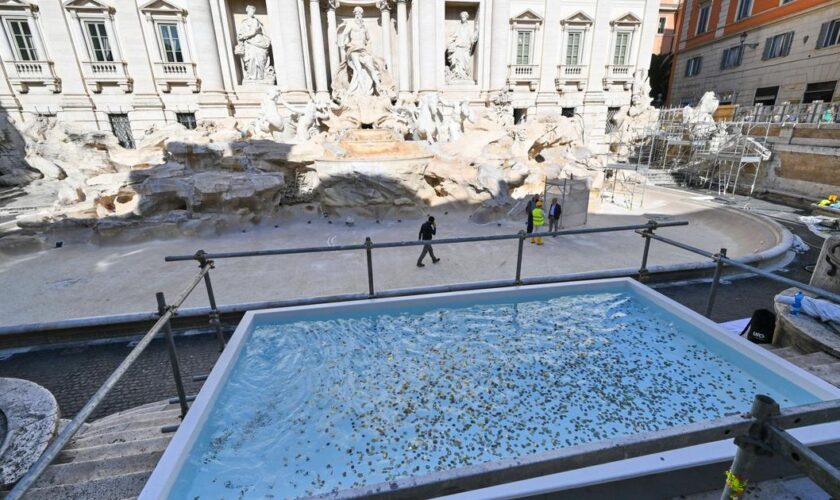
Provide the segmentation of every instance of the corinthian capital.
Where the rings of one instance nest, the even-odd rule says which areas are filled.
[[[376,4],[377,8],[381,10],[382,11],[389,10],[391,9],[391,5],[390,0],[377,0]]]
[[[340,5],[340,0],[327,0],[327,5],[328,9],[333,10],[337,9]]]

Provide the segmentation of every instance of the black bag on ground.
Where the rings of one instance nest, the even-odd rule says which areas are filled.
[[[753,314],[749,322],[740,335],[747,334],[747,339],[757,344],[772,343],[776,320],[774,312],[764,309],[757,309]]]

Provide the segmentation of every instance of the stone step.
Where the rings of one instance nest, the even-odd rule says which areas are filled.
[[[109,422],[120,421],[126,416],[159,412],[168,410],[179,407],[177,403],[173,404],[169,404],[168,401],[159,401],[157,402],[148,404],[106,416],[95,421],[97,424]]]
[[[806,368],[840,362],[840,359],[837,358],[825,352],[815,352],[817,353],[806,354],[790,357],[786,359],[799,367]]]
[[[785,359],[788,359],[792,357],[799,356],[803,355],[804,353],[795,347],[790,346],[788,347],[784,347],[776,349],[773,353]]]
[[[68,484],[31,489],[27,494],[27,500],[106,500],[136,495],[140,492],[151,474],[152,469],[76,484]]]
[[[128,443],[150,439],[153,439],[162,435],[160,426],[152,426],[143,428],[127,430],[121,430],[90,436],[83,436],[75,439],[65,447],[65,450],[73,450],[120,443]]]
[[[69,449],[65,448],[59,455],[54,463],[67,463],[75,461],[103,460],[130,455],[137,455],[145,453],[165,450],[174,433],[163,434],[159,437],[133,441],[80,448]]]
[[[76,434],[78,438],[85,438],[103,434],[115,432],[123,430],[139,429],[149,427],[176,424],[180,423],[180,410],[168,411],[162,412],[126,417],[124,420],[102,423],[97,422],[90,424],[88,428]]]
[[[36,488],[44,488],[52,486],[83,483],[153,469],[162,455],[162,451],[153,451],[136,455],[130,455],[103,460],[77,461],[64,464],[58,464],[50,466],[34,486]]]
[[[840,362],[836,363],[814,366],[807,369],[810,372],[831,384],[840,387]]]

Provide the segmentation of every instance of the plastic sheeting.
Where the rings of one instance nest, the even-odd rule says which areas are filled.
[[[801,312],[825,322],[831,321],[840,324],[840,306],[829,301],[807,297],[802,297]],[[774,300],[778,303],[790,305],[794,304],[794,296],[782,295],[777,295]]]

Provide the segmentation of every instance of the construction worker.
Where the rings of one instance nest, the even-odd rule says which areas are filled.
[[[543,241],[542,237],[538,235],[539,230],[541,226],[545,225],[545,216],[542,208],[543,206],[542,201],[537,201],[535,207],[532,212],[533,228],[534,230],[532,234],[531,241],[532,244],[535,243],[538,245],[543,245]],[[536,237],[532,236],[537,233]]]

